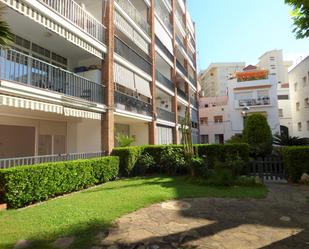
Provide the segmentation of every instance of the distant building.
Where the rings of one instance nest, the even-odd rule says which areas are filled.
[[[245,67],[245,63],[243,62],[237,62],[233,63],[213,63],[209,66],[207,70],[203,71],[199,76],[199,80],[201,87],[202,96],[207,97],[223,96],[227,94],[227,81],[231,75],[233,75],[235,72],[240,71]]]
[[[305,137],[309,137],[309,77],[309,56],[306,58],[297,65],[289,72],[290,87],[291,107],[292,105],[293,134],[294,136]]]
[[[202,143],[222,143],[236,134],[241,134],[244,128],[245,119],[249,116],[256,113],[261,113],[266,117],[273,134],[280,133],[280,125],[278,111],[277,88],[277,84],[274,76],[269,74],[267,70],[259,70],[251,66],[243,69],[245,71],[236,72],[232,78],[227,81],[227,95],[219,97],[205,97],[200,99],[199,113],[200,115],[200,138]]]
[[[283,55],[282,50],[271,50],[262,55],[259,59],[258,68],[268,70],[270,75],[274,77],[277,84],[278,105],[279,111],[279,116],[281,128],[281,133],[285,133],[291,135],[293,134],[292,121],[292,110],[289,92],[289,83],[288,70],[292,65],[292,61],[283,61]]]

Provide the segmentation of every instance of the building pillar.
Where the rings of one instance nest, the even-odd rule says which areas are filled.
[[[155,16],[154,11],[155,13],[154,4],[154,0],[150,0],[150,13],[149,17],[151,37],[151,42],[150,55],[152,62],[152,80],[150,84],[150,86],[152,97],[152,106],[153,118],[151,122],[149,124],[149,144],[153,145],[157,144],[157,126],[156,122],[157,118],[156,101],[156,62],[155,55],[156,57],[155,46]]]
[[[105,85],[104,97],[104,101],[107,108],[106,112],[102,115],[101,136],[102,150],[110,153],[114,147],[114,77],[113,73],[114,51],[114,5],[114,1],[103,1],[103,7],[102,11],[103,15],[103,19],[102,21],[106,28],[106,42],[107,52],[104,61],[102,61],[102,84]]]

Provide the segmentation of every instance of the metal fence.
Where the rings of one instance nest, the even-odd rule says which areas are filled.
[[[83,159],[87,159],[91,158],[102,157],[108,155],[104,152],[93,152],[89,153],[72,153],[68,154],[52,155],[36,156],[28,157],[24,157],[10,158],[0,159],[0,168],[8,168],[18,166],[32,165],[44,163],[54,162],[67,161]]]
[[[157,117],[160,119],[175,123],[176,121],[176,116],[174,112],[172,112],[159,108],[157,108]]]
[[[89,13],[73,0],[38,0],[43,3],[49,7],[81,29],[94,38],[103,43],[105,42],[105,28],[100,21],[96,19]]]
[[[87,79],[63,69],[30,56],[14,50],[8,50],[0,49],[0,79],[5,80],[12,81],[39,88],[57,92],[63,94],[80,98],[90,101],[99,103],[103,103],[104,89],[102,85],[91,81]]]

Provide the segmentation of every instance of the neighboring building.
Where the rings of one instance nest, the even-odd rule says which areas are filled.
[[[298,64],[289,72],[290,88],[290,93],[292,110],[293,130],[293,135],[301,137],[309,137],[309,77],[309,56],[308,56]]]
[[[251,67],[246,67],[243,72],[237,72],[232,79],[228,80],[228,92],[227,96],[201,98],[200,101],[199,111],[200,115],[200,136],[201,142],[208,143],[222,143],[236,134],[242,134],[246,117],[255,113],[260,113],[266,116],[269,125],[274,135],[280,131],[280,127],[278,111],[277,88],[277,84],[274,76],[268,75],[268,71],[264,70],[258,70]]]
[[[270,75],[274,77],[277,84],[278,105],[279,111],[279,115],[281,128],[281,132],[286,134],[293,135],[292,120],[292,108],[290,99],[289,88],[289,83],[288,70],[292,65],[292,61],[283,61],[283,55],[282,50],[274,50],[264,53],[259,59],[258,68],[268,70]]]
[[[223,96],[227,94],[227,82],[230,77],[236,72],[241,71],[245,67],[245,63],[241,62],[236,62],[234,63],[212,63],[208,68],[208,69],[199,74],[198,78],[201,85],[201,95],[204,97],[208,97]]]
[[[195,29],[184,0],[110,0],[106,1],[92,0],[58,0],[8,1],[0,0],[7,8],[3,16],[15,35],[15,42],[11,49],[2,49],[0,55],[0,158],[19,157],[71,153],[88,153],[102,151],[110,152],[115,144],[115,135],[120,132],[136,137],[135,145],[180,143],[179,119],[184,115],[186,108],[190,110],[193,126],[193,138],[196,143],[198,138],[197,86]]]

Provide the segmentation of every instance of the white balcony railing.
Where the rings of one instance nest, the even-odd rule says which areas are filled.
[[[67,19],[76,26],[85,32],[89,35],[102,43],[106,42],[105,41],[105,27],[95,18],[83,8],[73,0],[38,0],[59,14]]]

